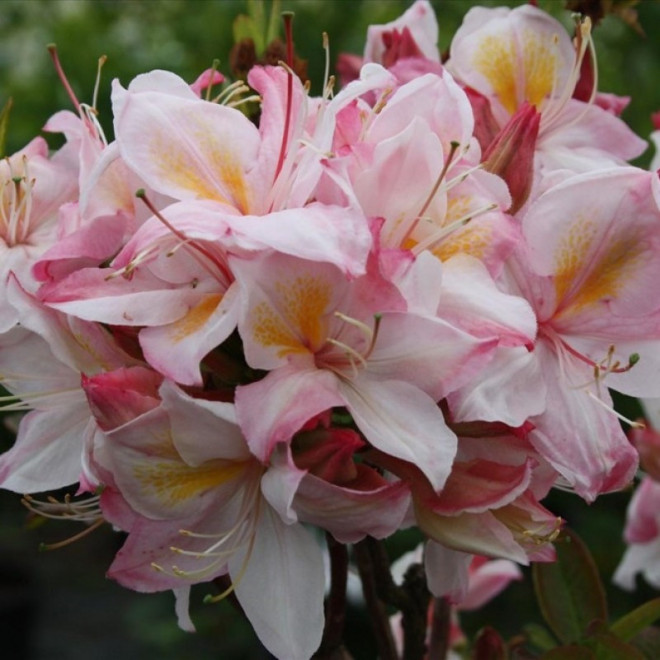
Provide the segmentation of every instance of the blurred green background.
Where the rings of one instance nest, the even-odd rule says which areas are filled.
[[[176,628],[171,594],[139,595],[124,590],[102,576],[122,540],[107,528],[74,545],[52,553],[37,553],[39,542],[59,540],[80,531],[76,526],[49,523],[38,529],[25,529],[26,516],[17,496],[0,491],[0,636],[24,647],[6,658],[48,660],[157,658],[162,660],[268,658],[247,626],[228,603],[203,607],[200,599],[210,590],[202,585],[194,593],[193,615],[200,634],[187,636]],[[72,108],[51,64],[45,45],[56,42],[64,69],[79,99],[91,103],[98,57],[107,54],[99,96],[100,121],[111,137],[110,80],[118,77],[125,86],[136,74],[156,68],[170,69],[191,82],[218,57],[221,71],[227,73],[234,17],[246,11],[246,2],[235,0],[1,0],[0,5],[0,105],[11,96],[14,100],[7,146],[8,154],[18,149],[34,137],[53,112]],[[646,138],[652,129],[650,113],[660,109],[660,2],[643,0],[637,7],[645,38],[617,18],[609,17],[595,30],[601,90],[633,97],[624,116],[637,133]],[[411,4],[406,0],[283,0],[281,8],[295,11],[295,41],[298,55],[308,60],[313,92],[319,90],[323,74],[322,31],[329,33],[333,62],[339,52],[361,53],[368,24],[392,21]],[[604,578],[608,581],[624,549],[620,537],[628,493],[606,496],[590,507],[569,494],[558,492],[551,496],[547,506],[579,530],[594,552]],[[481,613],[462,617],[469,634],[488,621],[508,637],[530,620],[540,618],[532,599],[530,580],[516,584]],[[441,50],[446,49],[465,12],[474,4],[515,6],[521,2],[473,2],[462,0],[437,0],[432,3],[439,17]],[[356,659],[375,657],[367,622],[357,609],[349,615],[348,644]],[[619,615],[653,593],[644,585],[634,597],[611,587],[609,594],[613,616]],[[570,27],[571,21],[560,0],[540,0],[539,4]],[[413,534],[390,546],[393,557],[410,548],[417,540]],[[652,156],[650,149],[638,162],[645,166]]]

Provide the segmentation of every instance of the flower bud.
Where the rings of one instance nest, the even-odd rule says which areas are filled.
[[[526,102],[520,108],[500,131],[488,147],[483,156],[482,162],[484,169],[500,176],[507,182],[512,199],[512,204],[508,212],[514,214],[523,206],[529,195],[533,180],[533,163],[541,116],[534,106]]]

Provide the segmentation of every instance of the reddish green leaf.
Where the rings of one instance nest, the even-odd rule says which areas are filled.
[[[610,627],[611,632],[623,641],[629,641],[636,635],[659,619],[660,619],[660,597],[645,603],[622,617]]]
[[[574,645],[561,646],[551,650],[540,656],[539,660],[599,660],[593,651],[586,647],[573,644]]]
[[[631,643],[634,647],[641,651],[644,657],[648,660],[657,660],[660,656],[660,628],[650,626],[634,637]]]
[[[645,660],[643,654],[633,646],[628,644],[609,632],[604,632],[596,635],[585,642],[586,645],[594,651],[595,657],[599,660]]]
[[[567,643],[578,641],[585,637],[589,627],[595,621],[607,621],[607,608],[603,586],[594,562],[587,548],[575,533],[566,528],[556,543],[557,561],[553,563],[540,563],[534,564],[532,573],[536,595],[542,613],[549,627],[562,642]]]

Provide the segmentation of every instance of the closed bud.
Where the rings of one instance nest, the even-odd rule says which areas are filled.
[[[520,108],[500,131],[488,147],[483,156],[482,162],[484,169],[500,176],[507,182],[512,199],[512,203],[508,212],[514,214],[523,206],[529,195],[533,180],[533,166],[535,149],[539,130],[541,116],[534,106],[526,102]]]

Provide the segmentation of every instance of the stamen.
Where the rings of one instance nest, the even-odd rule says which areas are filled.
[[[33,402],[64,394],[78,392],[79,390],[75,388],[65,389],[46,391],[22,393],[4,396],[0,396],[0,402],[6,401],[11,403],[0,406],[0,411],[4,412],[13,411],[23,411],[33,409]]]
[[[594,71],[594,84],[589,101],[581,112],[575,115],[565,126],[569,126],[581,120],[593,102],[597,91],[597,71],[595,49],[591,35],[591,21],[589,17],[581,18],[577,16],[576,21],[576,52],[575,61],[569,77],[560,96],[547,111],[542,114],[542,118],[539,137],[549,131],[573,95],[580,76],[582,63],[588,48],[593,59]]]
[[[212,63],[211,72],[209,79],[209,83],[206,89],[205,100],[210,102],[211,98],[211,94],[213,85],[214,76],[218,69],[219,65],[219,59],[215,58]]]
[[[254,546],[254,534],[250,539],[249,545],[242,563],[238,574],[235,579],[232,580],[228,588],[216,596],[209,594],[203,598],[203,602],[206,604],[215,603],[219,602],[235,590],[236,586],[240,583],[246,571]]]
[[[97,106],[98,95],[100,84],[101,74],[102,68],[107,60],[107,55],[102,55],[98,61],[97,70],[97,74],[94,87],[92,99],[92,110],[94,115],[98,115]]]
[[[460,144],[457,140],[450,143],[450,151],[438,177],[429,195],[415,218],[403,236],[399,244],[403,244],[412,234],[430,205],[438,191],[445,177]]]
[[[260,103],[262,99],[260,96],[255,94],[230,103],[225,104],[229,107],[233,108],[237,108],[242,105],[251,102]]]
[[[522,532],[522,536],[536,545],[544,545],[548,543],[553,543],[557,538],[561,532],[563,521],[561,517],[557,517],[556,520],[554,529],[548,534],[539,534],[528,529],[524,529]]]
[[[327,99],[326,92],[332,91],[329,86],[330,82],[330,77],[329,73],[330,69],[330,61],[329,38],[327,32],[324,31],[322,34],[322,45],[325,55],[325,64],[323,82],[323,92],[322,97],[325,101]],[[334,83],[334,76],[333,78],[333,85]]]
[[[335,311],[334,316],[338,318],[344,322],[357,328],[363,331],[366,336],[371,340],[373,336],[373,330],[365,323],[354,318],[337,311]]]
[[[224,263],[223,263],[195,240],[188,238],[185,234],[174,227],[158,210],[148,198],[144,189],[140,189],[136,192],[136,196],[141,199],[158,220],[162,223],[183,243],[191,248],[190,253],[200,266],[222,285],[225,287],[234,280]],[[209,266],[207,262],[198,258],[196,252],[200,254],[213,264],[220,271],[221,277],[218,276],[218,272]]]
[[[353,360],[354,357],[360,362],[363,367],[366,367],[367,364],[365,359],[361,353],[352,347],[338,340],[332,338],[328,338],[327,342],[339,348],[345,352],[346,357],[350,360],[352,365],[355,367]]]
[[[631,428],[638,429],[642,429],[646,428],[644,423],[640,422],[633,421],[629,419],[604,402],[595,394],[591,391],[587,391],[588,396],[601,406],[611,413],[620,420],[631,426]]]
[[[39,551],[50,551],[60,549],[70,545],[87,536],[97,529],[106,522],[104,519],[99,519],[84,530],[79,533],[60,542],[49,544],[41,543],[39,547]]]
[[[227,99],[237,93],[244,93],[250,89],[242,80],[238,80],[226,86],[217,96],[213,98],[212,102],[221,104],[225,103]]]
[[[41,517],[57,520],[70,520],[92,524],[103,518],[99,504],[100,500],[100,496],[93,496],[77,501],[71,499],[71,494],[67,493],[64,497],[63,503],[49,495],[46,502],[37,500],[29,495],[24,495],[21,502],[29,511]]]
[[[57,74],[72,102],[77,112],[80,112],[80,104],[71,86],[68,81],[61,65],[57,51],[57,46],[54,44],[49,44],[47,48],[53,61]]]
[[[431,249],[455,231],[464,226],[476,218],[497,208],[497,204],[492,203],[479,208],[463,216],[444,227],[442,227],[437,231],[415,245],[411,251],[416,257],[425,250]]]

